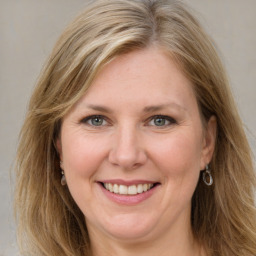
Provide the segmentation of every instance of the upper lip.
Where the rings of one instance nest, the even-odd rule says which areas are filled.
[[[110,179],[106,180],[101,180],[97,182],[104,183],[108,183],[120,185],[126,185],[126,186],[142,184],[153,184],[158,183],[160,182],[149,180],[131,180],[115,179]]]

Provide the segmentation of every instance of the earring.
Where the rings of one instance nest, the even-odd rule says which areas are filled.
[[[60,172],[62,173],[61,181],[61,185],[64,186],[67,184],[66,179],[64,172],[65,171]]]
[[[64,186],[67,184],[65,175],[63,169],[61,172],[62,175],[61,180],[61,185]],[[60,165],[62,168],[62,161],[60,161]]]
[[[213,183],[213,178],[211,174],[211,172],[208,165],[206,165],[206,168],[204,172],[203,173],[203,180],[204,182],[207,186],[211,186]]]

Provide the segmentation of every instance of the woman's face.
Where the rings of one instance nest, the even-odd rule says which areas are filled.
[[[153,47],[147,49],[134,51],[118,57],[104,67],[94,81],[86,94],[73,108],[63,120],[60,138],[57,143],[69,190],[85,217],[90,236],[104,236],[123,240],[154,239],[165,235],[170,236],[178,236],[183,232],[187,233],[190,229],[191,198],[196,187],[200,172],[210,160],[214,145],[214,120],[209,121],[207,130],[203,130],[197,103],[191,84],[174,62],[161,51]]]

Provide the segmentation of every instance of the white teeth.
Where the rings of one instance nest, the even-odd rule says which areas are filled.
[[[138,193],[142,193],[143,191],[143,185],[141,184],[140,183],[137,187],[137,191]]]
[[[127,194],[128,190],[127,186],[123,185],[120,185],[119,188],[119,194],[125,194],[123,195]]]
[[[142,184],[126,186],[127,185],[121,185],[108,183],[104,183],[104,185],[105,189],[116,194],[127,195],[134,195],[145,192],[152,188],[153,186],[153,184],[152,183],[148,184]]]
[[[137,194],[137,189],[136,185],[131,185],[133,186],[129,186],[128,189],[128,193],[129,195],[133,195]]]
[[[105,188],[111,192],[113,192],[113,185],[110,183],[108,183],[108,187],[110,188]]]
[[[116,184],[114,184],[113,189],[114,194],[115,193],[119,193],[119,186]]]

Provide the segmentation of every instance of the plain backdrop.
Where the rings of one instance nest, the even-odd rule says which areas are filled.
[[[30,95],[43,64],[50,52],[57,38],[63,29],[83,7],[87,2],[84,0],[0,0],[0,256],[9,256],[18,255],[15,240],[15,227],[12,215],[12,193],[13,185],[10,181],[9,175],[15,154],[17,143],[18,134],[22,124]],[[230,78],[234,96],[237,102],[242,119],[246,127],[248,138],[255,154],[256,150],[256,110],[256,30],[256,0],[185,0],[193,9],[205,28],[215,41],[222,59],[227,69]]]

